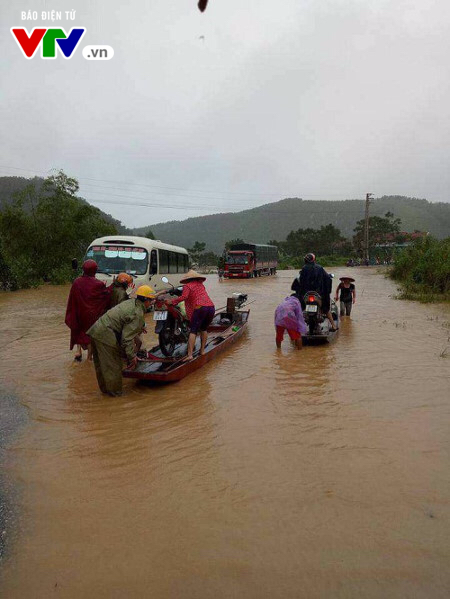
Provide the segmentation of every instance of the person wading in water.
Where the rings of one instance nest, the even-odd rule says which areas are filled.
[[[68,299],[65,320],[65,324],[71,329],[70,346],[71,351],[76,344],[77,348],[74,360],[81,362],[82,358],[82,349],[88,350],[88,359],[92,359],[92,355],[90,349],[90,339],[86,332],[103,313],[107,310],[110,303],[111,295],[111,287],[106,288],[105,284],[94,277],[97,271],[97,263],[93,260],[88,260],[83,263],[83,275],[79,277],[73,282]]]
[[[338,301],[338,296],[340,291],[340,317],[345,315],[350,316],[353,304],[355,304],[356,300],[356,292],[354,283],[355,279],[351,277],[344,276],[340,278],[340,282],[336,290],[335,297],[335,301]]]
[[[294,294],[285,298],[278,306],[275,311],[276,344],[277,348],[281,348],[281,345],[286,329],[290,338],[294,342],[297,349],[302,349],[302,335],[307,334],[307,328],[303,316],[301,304],[297,296]]]
[[[122,365],[121,350],[125,353],[129,369],[134,369],[137,364],[137,357],[134,339],[143,330],[145,323],[144,316],[154,302],[155,292],[151,287],[144,285],[137,289],[136,298],[124,301],[109,310],[95,322],[95,324],[87,331],[91,339],[94,363],[99,387],[102,392],[113,396],[122,395]]]
[[[114,307],[118,304],[129,299],[127,292],[127,288],[133,284],[133,280],[132,276],[126,273],[120,273],[114,281],[113,280],[112,287],[111,299],[110,308]]]

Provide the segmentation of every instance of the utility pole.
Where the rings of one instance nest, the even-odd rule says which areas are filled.
[[[369,257],[369,209],[370,199],[373,193],[366,193],[365,215],[364,234],[364,259],[368,265]]]

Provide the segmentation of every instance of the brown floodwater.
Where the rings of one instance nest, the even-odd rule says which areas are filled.
[[[8,530],[1,589],[5,598],[179,598],[446,598],[450,595],[450,358],[443,350],[450,345],[450,308],[444,305],[424,305],[392,299],[396,287],[373,269],[354,269],[358,298],[351,320],[345,319],[334,343],[296,351],[286,339],[280,352],[275,349],[273,309],[287,293],[295,272],[280,272],[277,277],[219,283],[214,275],[206,283],[219,307],[231,291],[244,290],[253,301],[248,330],[236,344],[198,372],[171,386],[147,387],[126,379],[123,398],[106,398],[99,393],[92,363],[73,363],[64,316],[68,287],[51,287],[0,295],[0,378],[4,392],[25,404],[29,418],[11,441],[5,455],[6,475],[16,490],[15,531]]]

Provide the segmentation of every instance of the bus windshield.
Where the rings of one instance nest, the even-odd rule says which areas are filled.
[[[228,254],[226,262],[228,263],[226,264],[248,264],[248,256],[244,254]]]
[[[99,246],[91,246],[86,253],[86,259],[93,259],[98,265],[98,273],[115,274],[123,272],[133,275],[142,275],[147,273],[148,265],[148,253],[144,248],[136,247],[128,247],[113,245],[103,245]]]

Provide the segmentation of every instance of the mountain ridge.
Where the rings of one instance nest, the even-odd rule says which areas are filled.
[[[119,233],[126,234],[145,235],[150,229],[157,238],[169,243],[189,248],[197,241],[206,243],[206,250],[221,253],[226,241],[238,238],[257,243],[266,243],[271,240],[283,241],[291,231],[301,228],[309,228],[317,229],[330,223],[339,228],[345,237],[351,238],[357,221],[364,218],[365,200],[351,199],[335,201],[321,200],[305,200],[293,197],[236,212],[224,212],[132,228],[127,227],[119,220],[100,210],[104,220],[115,225]],[[371,201],[370,212],[371,216],[383,216],[387,211],[391,212],[402,221],[401,229],[410,232],[416,230],[427,231],[438,238],[450,237],[450,203],[432,203],[424,199],[396,195],[377,198]],[[30,184],[41,185],[44,179],[37,177],[29,179],[22,177],[0,177],[0,210],[12,202],[13,194]],[[79,201],[89,203],[83,197],[78,197]]]
[[[270,240],[283,241],[290,231],[302,228],[319,228],[330,223],[339,228],[344,236],[351,237],[357,221],[364,218],[365,208],[365,200],[316,201],[297,198],[286,198],[279,201],[238,212],[220,213],[190,218],[179,221],[174,220],[133,229],[134,234],[143,234],[150,229],[157,239],[190,248],[195,241],[205,242],[207,251],[221,252],[226,241],[236,238],[240,238],[257,243],[266,243]],[[424,199],[401,196],[382,196],[371,201],[370,212],[371,216],[384,216],[389,210],[402,220],[401,229],[410,232],[416,230],[427,231],[439,238],[450,236],[450,203],[432,203]]]

